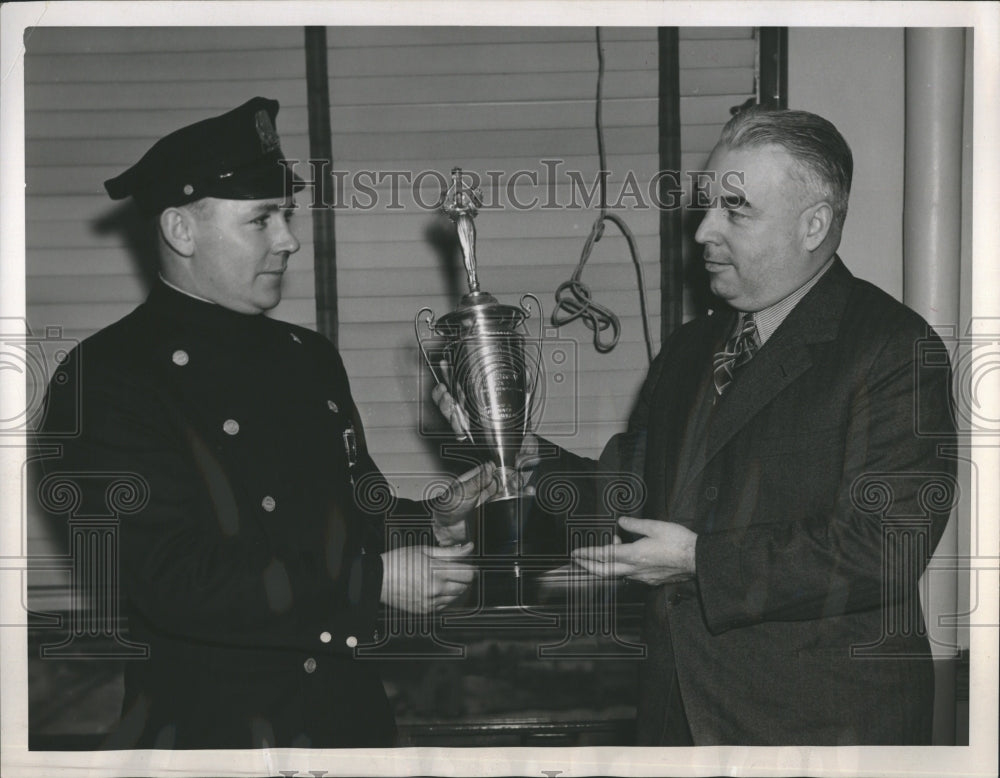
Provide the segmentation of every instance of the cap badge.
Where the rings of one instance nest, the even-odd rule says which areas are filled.
[[[263,109],[256,111],[255,118],[256,130],[261,143],[262,153],[267,153],[279,148],[279,137],[267,111]]]

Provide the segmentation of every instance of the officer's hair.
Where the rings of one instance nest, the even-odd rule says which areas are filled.
[[[203,198],[185,204],[183,207],[190,211],[196,218],[203,220],[209,217],[212,212],[212,206],[207,198]]]
[[[732,149],[755,148],[767,145],[779,146],[792,156],[803,169],[809,186],[828,199],[832,208],[835,227],[842,227],[847,211],[853,172],[853,156],[848,144],[833,124],[820,116],[804,111],[769,108],[752,104],[735,114],[723,128],[720,143]]]

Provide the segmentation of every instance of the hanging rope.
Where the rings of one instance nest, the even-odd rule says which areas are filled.
[[[556,304],[551,316],[551,323],[558,328],[580,319],[593,333],[594,348],[600,353],[607,353],[614,349],[620,339],[621,329],[620,319],[613,311],[593,300],[590,289],[582,280],[583,269],[592,252],[594,245],[603,238],[606,220],[612,222],[626,239],[630,255],[636,270],[641,315],[648,360],[652,362],[653,350],[648,318],[643,270],[640,254],[634,235],[621,217],[607,212],[607,168],[602,115],[604,68],[604,54],[601,42],[601,34],[599,26],[596,31],[598,73],[595,117],[599,158],[598,184],[600,212],[592,226],[577,266],[570,279],[559,286],[555,293]]]

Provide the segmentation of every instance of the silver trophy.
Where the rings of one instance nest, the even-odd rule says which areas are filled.
[[[416,313],[414,324],[416,337],[424,358],[437,381],[446,385],[468,420],[467,434],[474,445],[485,448],[497,467],[497,477],[501,488],[491,502],[516,498],[520,491],[514,460],[529,429],[533,405],[536,401],[541,355],[541,304],[533,294],[522,295],[518,306],[501,304],[491,294],[481,291],[477,273],[475,217],[482,200],[479,190],[465,186],[461,169],[455,168],[441,210],[455,222],[469,287],[456,309],[436,320],[432,309],[425,307]],[[532,315],[531,300],[538,311],[539,330],[537,338],[532,338],[525,323]],[[428,343],[439,359],[437,365],[428,352]],[[421,333],[422,322],[427,332]]]

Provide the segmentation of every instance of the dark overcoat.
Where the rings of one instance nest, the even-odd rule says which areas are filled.
[[[122,601],[132,640],[149,646],[148,659],[127,661],[122,718],[105,745],[110,748],[190,748],[382,746],[392,744],[394,725],[382,684],[371,662],[355,658],[355,647],[376,640],[382,573],[384,481],[365,450],[363,432],[340,356],[330,342],[312,331],[259,315],[246,315],[195,299],[158,282],[146,302],[125,318],[81,343],[50,384],[46,428],[71,429],[71,416],[79,414],[80,435],[62,440],[62,457],[46,461],[46,470],[77,476],[94,511],[105,498],[95,474],[132,474],[141,486],[137,508],[122,516],[118,530],[118,560]],[[370,501],[357,500],[353,483],[361,485]]]
[[[611,440],[602,455],[602,467],[643,473],[647,498],[631,515],[680,523],[698,532],[695,582],[651,589],[645,612],[645,638],[650,652],[640,676],[639,739],[644,745],[665,742],[668,688],[675,672],[695,745],[778,745],[913,744],[930,742],[934,682],[932,662],[916,584],[943,532],[953,502],[955,461],[946,455],[954,439],[947,351],[919,316],[872,285],[853,277],[838,258],[752,359],[718,403],[713,403],[712,358],[736,323],[734,312],[701,317],[676,330],[654,361],[627,431]],[[594,464],[564,453],[549,469],[586,470]]]

